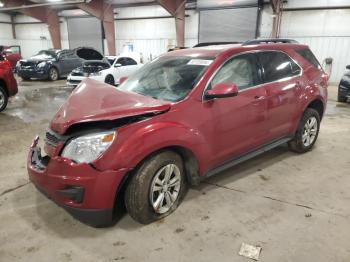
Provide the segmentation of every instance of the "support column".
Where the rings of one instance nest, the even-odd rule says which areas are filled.
[[[82,4],[78,4],[78,7],[91,15],[96,17],[102,21],[107,42],[108,49],[109,55],[116,55],[115,31],[114,14],[113,6],[109,3],[104,2],[106,1],[96,0],[92,0],[91,2]]]
[[[41,7],[37,7],[18,9],[19,12],[27,16],[29,16],[41,21],[47,24],[51,37],[53,48],[61,49],[60,23],[59,18],[56,11],[51,9],[45,5]],[[16,7],[24,5],[29,5],[34,3],[26,0],[3,0],[4,6],[7,7]]]
[[[15,24],[15,15],[11,15],[11,20],[12,34],[13,39],[17,39],[16,35]]]
[[[279,37],[279,33],[281,20],[281,9],[282,1],[280,0],[271,0],[271,4],[273,11],[273,20],[271,37],[273,38],[277,38]]]
[[[176,33],[177,47],[184,47],[185,37],[185,8],[186,0],[171,0],[173,1],[165,0],[157,0],[158,3],[172,15],[175,19]]]

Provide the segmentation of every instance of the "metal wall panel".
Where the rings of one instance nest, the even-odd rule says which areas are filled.
[[[101,52],[103,52],[102,28],[101,21],[94,17],[86,17],[82,18],[67,18],[68,28],[68,34],[69,46],[71,49],[79,47],[92,47]]]
[[[236,7],[247,6],[256,5],[258,4],[258,0],[213,0],[197,0],[197,8],[200,9],[215,8],[232,7]]]
[[[256,34],[256,28],[258,8],[256,7],[252,7],[248,8],[227,9],[213,10],[204,10],[200,11],[199,28],[199,43],[210,42],[225,42],[236,41],[240,42],[255,38]]]

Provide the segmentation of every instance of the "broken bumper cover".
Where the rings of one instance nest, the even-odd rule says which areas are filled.
[[[103,171],[97,170],[87,163],[77,164],[68,159],[57,156],[50,158],[48,156],[42,157],[40,147],[37,146],[38,138],[33,142],[28,155],[27,166],[29,177],[33,184],[44,194],[66,210],[74,217],[84,223],[94,226],[103,226],[111,224],[113,220],[113,214],[116,197],[116,193],[120,183],[126,172],[126,170],[113,171],[115,170]]]

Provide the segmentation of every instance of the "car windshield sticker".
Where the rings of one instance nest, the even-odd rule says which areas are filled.
[[[208,66],[214,61],[212,60],[197,59],[193,59],[189,61],[188,64],[189,65],[193,65]]]

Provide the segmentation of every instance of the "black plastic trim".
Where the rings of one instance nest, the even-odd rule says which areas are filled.
[[[228,169],[245,161],[255,157],[276,147],[281,145],[291,140],[293,138],[291,137],[284,137],[267,144],[260,147],[242,155],[234,158],[210,170],[203,176],[203,179],[210,177],[227,169]]]

